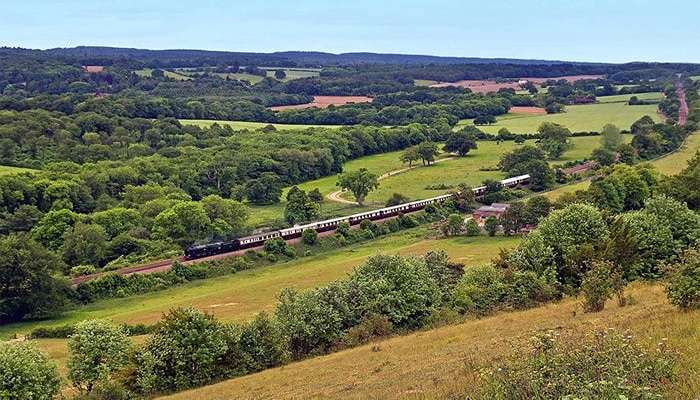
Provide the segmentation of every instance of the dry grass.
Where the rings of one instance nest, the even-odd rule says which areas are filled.
[[[311,398],[356,399],[443,398],[453,397],[467,398],[478,389],[480,369],[491,366],[510,353],[514,345],[527,350],[529,338],[536,332],[551,329],[560,331],[579,332],[611,328],[629,330],[644,343],[651,344],[667,337],[671,346],[682,351],[679,388],[668,396],[672,398],[691,398],[700,391],[700,311],[681,313],[668,304],[661,286],[655,285],[635,284],[629,292],[637,302],[622,309],[610,301],[606,310],[596,314],[582,314],[579,300],[572,299],[526,311],[506,312],[491,317],[390,339],[247,376],[167,397],[172,400],[187,399],[294,399]]]

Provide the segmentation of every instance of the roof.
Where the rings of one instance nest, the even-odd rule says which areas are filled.
[[[83,66],[83,68],[86,72],[91,73],[98,73],[103,72],[103,71],[105,67],[103,66]]]

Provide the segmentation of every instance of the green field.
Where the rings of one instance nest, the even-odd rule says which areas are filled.
[[[171,78],[177,80],[191,80],[192,78],[184,74],[177,72],[167,71],[163,70],[166,77]],[[148,77],[152,76],[153,69],[149,68],[145,68],[134,72],[138,75],[144,77]]]
[[[276,70],[282,69],[286,73],[286,77],[281,80],[285,82],[287,81],[297,79],[313,77],[318,77],[320,74],[320,69],[314,68],[285,68],[265,67],[261,67],[261,69],[267,70],[267,76],[271,78],[275,78],[274,74]]]
[[[262,76],[239,72],[240,73],[213,73],[213,75],[217,75],[223,79],[229,78],[227,79],[234,80],[247,81],[251,84],[255,84],[265,79]]]
[[[422,79],[414,79],[414,85],[419,86],[430,86],[439,83],[438,81]]]
[[[504,127],[515,133],[535,133],[542,122],[554,122],[565,126],[573,132],[582,131],[600,131],[605,124],[612,123],[623,129],[628,129],[633,122],[645,115],[650,115],[655,121],[660,121],[656,105],[650,105],[630,106],[623,102],[611,102],[595,104],[566,106],[566,112],[557,114],[538,115],[522,114],[508,114],[497,117],[497,123],[486,126],[478,126],[481,131],[494,134]],[[461,120],[456,128],[472,124],[472,120]]]
[[[378,189],[368,195],[366,200],[367,204],[375,207],[383,205],[393,193],[398,192],[414,200],[437,196],[444,193],[444,190],[432,190],[426,189],[426,185],[439,184],[457,185],[463,182],[473,186],[478,186],[486,179],[502,179],[505,175],[500,171],[481,171],[482,168],[494,169],[502,155],[520,146],[511,141],[500,142],[480,141],[477,149],[470,152],[468,156],[437,163],[429,167],[420,167],[382,180]],[[552,161],[551,164],[560,164],[564,162],[583,159],[589,157],[592,151],[600,145],[600,137],[596,136],[572,137],[574,147],[563,155],[560,159]],[[343,197],[350,200],[352,196],[348,193],[344,193]],[[631,135],[626,135],[624,140],[631,141]],[[526,142],[534,145],[534,140]],[[360,160],[370,158],[366,157]]]
[[[515,246],[519,239],[512,237],[457,237],[437,240],[428,238],[428,228],[421,227],[393,234],[368,242],[350,246],[318,255],[275,265],[244,271],[237,274],[199,281],[157,292],[125,298],[101,301],[66,312],[61,316],[52,320],[7,325],[0,327],[0,337],[6,338],[16,333],[26,333],[37,326],[55,326],[92,318],[106,318],[118,322],[141,323],[153,323],[159,319],[161,314],[174,307],[183,306],[195,306],[225,320],[244,320],[261,311],[273,309],[278,294],[284,287],[307,288],[318,286],[343,277],[368,257],[377,253],[404,254],[423,254],[431,250],[444,249],[453,258],[469,266],[485,264],[498,254],[499,248]]]
[[[306,129],[312,127],[318,127],[335,128],[342,127],[339,125],[313,125],[291,124],[273,124],[261,122],[233,121],[211,120],[203,120],[181,119],[180,122],[186,125],[194,125],[202,128],[206,128],[216,123],[223,126],[223,125],[230,126],[234,129],[258,129],[268,125],[272,125],[278,129],[281,130]]]
[[[641,100],[654,101],[661,101],[664,97],[661,92],[650,92],[649,93],[627,94],[623,95],[601,96],[596,98],[599,103],[617,103],[621,102],[624,103],[628,102],[631,97],[634,96]]]
[[[16,174],[24,172],[36,172],[36,170],[25,168],[9,166],[6,166],[0,165],[0,176],[5,175],[9,175]]]

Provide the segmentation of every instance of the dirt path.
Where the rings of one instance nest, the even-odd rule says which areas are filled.
[[[346,191],[341,189],[328,194],[327,197],[329,200],[345,204],[356,205],[359,203],[352,201],[342,198],[341,194]],[[383,174],[378,177],[378,181],[382,180],[419,167],[422,165],[415,165],[413,166],[407,167],[387,172]],[[434,161],[433,164],[454,159],[457,156],[451,156]]]

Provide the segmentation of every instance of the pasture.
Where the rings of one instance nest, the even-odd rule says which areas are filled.
[[[656,102],[660,101],[664,98],[663,93],[659,92],[651,92],[647,93],[627,94],[621,95],[601,96],[596,98],[598,103],[627,103],[632,96],[636,96],[639,100],[652,101]]]
[[[552,122],[560,124],[568,128],[573,132],[584,131],[600,131],[605,124],[612,123],[623,129],[628,129],[632,123],[645,115],[650,115],[655,121],[660,121],[656,105],[648,105],[630,106],[623,102],[607,102],[594,104],[567,106],[564,113],[542,115],[520,114],[511,113],[496,117],[498,121],[494,124],[477,127],[481,130],[488,133],[495,134],[504,127],[514,133],[535,133],[540,125],[544,122]],[[472,120],[461,120],[455,129],[472,124]]]
[[[53,320],[7,325],[0,327],[0,337],[7,338],[16,333],[25,334],[39,326],[57,326],[93,318],[105,318],[120,323],[153,323],[159,320],[161,314],[174,307],[193,306],[211,313],[224,320],[247,320],[260,311],[273,309],[280,290],[287,287],[302,289],[312,288],[344,277],[369,256],[380,253],[388,254],[421,255],[433,250],[445,250],[452,258],[469,266],[480,265],[488,262],[497,255],[500,248],[509,248],[518,244],[519,238],[511,237],[457,237],[442,239],[429,239],[429,228],[424,226],[389,235],[376,240],[349,246],[317,255],[274,265],[243,271],[236,274],[198,281],[156,292],[126,298],[104,300],[68,311]]]
[[[400,193],[414,200],[437,196],[446,191],[425,189],[428,185],[443,184],[456,186],[460,183],[466,183],[472,186],[477,186],[487,179],[504,179],[502,171],[495,170],[500,159],[503,154],[520,146],[511,141],[500,142],[480,141],[476,150],[472,150],[466,157],[458,157],[426,167],[422,166],[390,177],[381,181],[378,189],[370,193],[366,200],[367,204],[375,207],[383,205],[388,198],[395,192]],[[599,147],[600,141],[600,136],[572,137],[574,147],[563,155],[560,159],[552,161],[551,164],[560,164],[567,161],[580,160],[588,157],[595,148]],[[352,199],[351,193],[343,193],[343,198]],[[625,135],[625,140],[631,140],[631,135]],[[534,145],[534,141],[528,141],[527,144]]]
[[[192,78],[183,73],[179,72],[168,71],[164,70],[164,75],[169,78],[182,81],[187,80],[191,80]],[[149,68],[145,68],[134,72],[138,75],[144,77],[148,77],[152,76],[153,69]]]
[[[292,364],[165,397],[169,400],[187,400],[195,398],[206,398],[211,400],[269,398],[396,399],[470,398],[482,388],[481,374],[493,368],[505,357],[530,349],[530,339],[535,334],[555,329],[558,334],[583,333],[611,329],[628,332],[644,345],[652,348],[663,340],[673,349],[680,349],[679,388],[668,394],[668,398],[693,398],[700,390],[700,310],[684,313],[678,311],[668,303],[660,285],[634,283],[626,292],[636,301],[621,308],[612,299],[601,313],[586,314],[581,311],[581,298],[567,298],[560,302],[522,311],[503,312],[487,318],[468,320],[461,323],[372,342],[363,346],[301,361]]]
[[[320,75],[320,69],[316,68],[286,68],[264,67],[260,68],[267,71],[267,76],[271,78],[275,78],[275,71],[280,69],[284,71],[287,77],[281,80],[285,82],[291,80],[304,78],[317,77]]]
[[[213,120],[205,120],[181,119],[180,122],[185,125],[194,125],[202,128],[206,128],[216,123],[222,126],[229,126],[236,130],[249,129],[259,129],[271,125],[280,130],[292,130],[305,129],[313,127],[337,128],[342,126],[338,125],[313,125],[291,124],[273,124],[262,122],[235,121]]]

